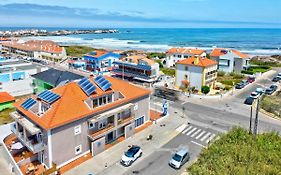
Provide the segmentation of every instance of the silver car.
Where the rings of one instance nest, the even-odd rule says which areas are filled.
[[[182,149],[178,151],[174,154],[173,155],[170,161],[169,160],[169,165],[174,168],[177,169],[178,169],[190,159],[190,155],[188,150],[186,149]]]

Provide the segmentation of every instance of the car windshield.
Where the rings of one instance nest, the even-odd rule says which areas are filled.
[[[252,103],[254,99],[250,97],[249,96],[246,100],[246,103]]]
[[[255,92],[251,93],[252,96],[256,96],[259,95]]]
[[[126,150],[125,154],[128,158],[129,157],[133,157],[135,153],[137,153],[139,149],[138,147],[134,147],[130,148],[127,152]]]
[[[172,158],[178,162],[180,162],[182,157],[180,155],[176,154],[173,156],[174,157]]]
[[[128,150],[128,151],[125,152],[125,155],[128,157],[133,157],[134,153],[133,152]]]

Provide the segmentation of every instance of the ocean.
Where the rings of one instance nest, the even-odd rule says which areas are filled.
[[[125,50],[132,50],[130,49],[139,50],[163,52],[172,47],[183,47],[200,48],[210,50],[215,47],[233,48],[252,55],[268,55],[281,54],[281,29],[258,29],[220,28],[208,28],[194,29],[196,28],[182,29],[146,28],[128,28],[130,29],[121,28],[119,33],[105,34],[90,34],[74,35],[62,36],[36,37],[43,39],[50,39],[64,45],[86,45],[98,48],[116,49]],[[29,37],[24,39],[31,39]],[[53,30],[57,30],[54,27]]]

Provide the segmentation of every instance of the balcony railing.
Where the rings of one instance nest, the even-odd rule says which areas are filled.
[[[129,117],[124,119],[118,120],[118,125],[121,125],[126,124],[134,120],[134,117]]]
[[[114,127],[114,123],[108,123],[106,127],[100,130],[94,132],[90,134],[90,136],[92,139],[96,139],[98,137],[102,136],[106,134],[112,130],[113,130],[115,126]]]
[[[24,137],[23,131],[17,131],[16,126],[15,128],[15,124],[11,124],[11,130],[17,137],[28,149],[34,153],[37,153],[43,150],[45,146],[44,146],[43,142],[36,143],[35,144],[33,140],[30,140]]]

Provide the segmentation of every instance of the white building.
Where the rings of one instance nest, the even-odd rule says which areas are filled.
[[[240,52],[236,50],[225,49],[219,48],[215,48],[210,54],[211,59],[217,61],[218,63],[218,69],[221,71],[228,72],[226,73],[235,72],[240,72],[248,67],[249,67],[249,63],[250,57],[247,55]]]
[[[0,92],[7,92],[14,96],[20,96],[30,94],[34,93],[33,92],[34,87],[32,83],[33,83],[33,79],[31,75],[38,73],[42,71],[47,70],[47,67],[44,67],[19,60],[10,60],[8,61],[1,61],[0,64]]]
[[[206,57],[206,52],[207,51],[198,49],[180,48],[172,48],[168,50],[166,54],[168,56],[165,59],[164,63],[166,66],[167,67],[171,67],[175,66],[176,63],[181,60],[195,56]]]
[[[188,58],[180,61],[176,63],[176,78],[175,83],[177,88],[189,88],[193,87],[198,90],[201,91],[201,86],[206,86],[213,87],[217,77],[217,62],[214,61],[205,57],[194,57]]]

